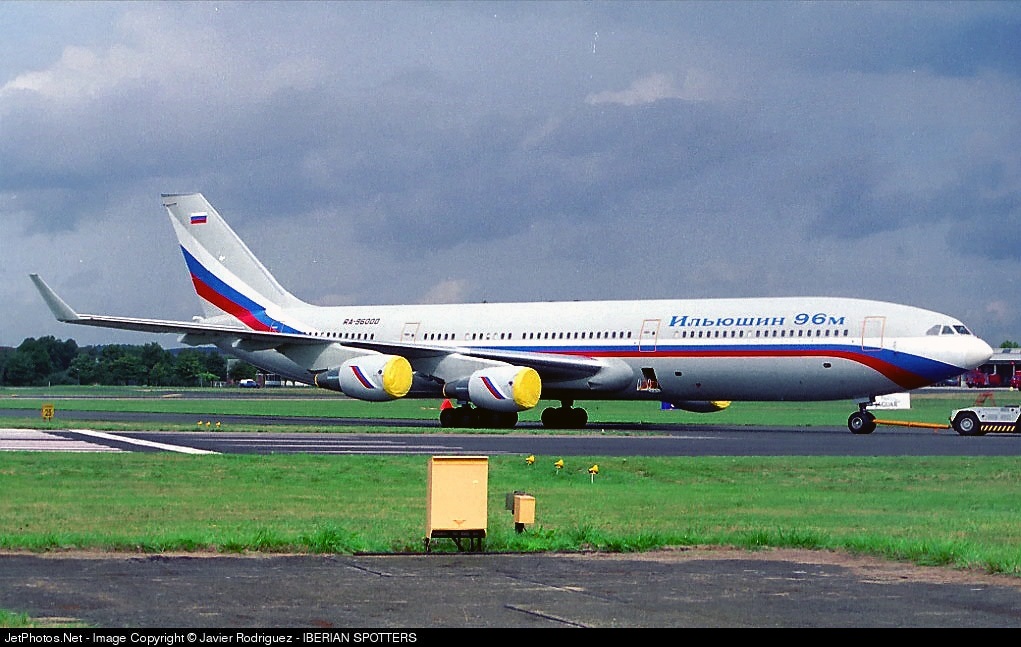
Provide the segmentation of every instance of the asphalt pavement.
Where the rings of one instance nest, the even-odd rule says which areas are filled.
[[[922,568],[825,552],[778,551],[677,550],[637,554],[528,554],[438,553],[419,555],[256,556],[19,554],[0,554],[0,608],[27,613],[43,621],[84,623],[93,628],[117,629],[276,628],[327,630],[424,630],[432,628],[730,628],[742,627],[969,628],[1021,628],[1021,579],[933,568]]]

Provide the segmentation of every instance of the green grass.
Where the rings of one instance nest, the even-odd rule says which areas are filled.
[[[0,609],[0,628],[23,628],[36,626],[31,623],[30,617],[26,614],[8,611]]]
[[[569,457],[563,471],[552,467],[557,456],[541,456],[529,467],[522,456],[490,456],[486,550],[494,551],[642,551],[674,546],[785,547],[840,550],[913,562],[1021,576],[1021,525],[1016,522],[1021,490],[1021,457]],[[411,553],[424,551],[427,456],[186,456],[175,454],[90,454],[0,453],[0,549],[42,551],[79,549],[142,552],[199,551],[208,552]],[[25,418],[4,418],[2,425],[65,429],[75,411],[177,411],[208,421],[227,414],[334,417],[338,423],[329,427],[258,425],[221,427],[230,431],[444,431],[433,425],[439,402],[364,403],[309,389],[271,391],[300,399],[272,398],[268,389],[235,399],[216,399],[217,391],[159,391],[125,388],[66,387],[50,389],[0,389],[0,408],[25,409]],[[596,432],[600,422],[644,421],[657,423],[782,426],[842,426],[854,403],[740,403],[713,415],[660,410],[657,403],[584,403]],[[973,404],[978,392],[912,393],[912,410],[879,412],[883,419],[944,423],[951,409]],[[517,534],[503,497],[518,489],[537,497],[536,524]],[[344,417],[385,417],[428,420],[431,427],[344,427]],[[193,430],[199,425],[148,425],[88,422],[92,428]],[[45,423],[37,413],[43,402],[55,403],[57,419]],[[451,541],[433,541],[433,551],[457,550]],[[997,404],[1017,401],[1013,392],[996,392]],[[594,478],[586,471],[594,463],[601,468]],[[538,419],[539,411],[530,411],[522,420]],[[875,433],[897,433],[897,428],[882,428]]]
[[[35,628],[39,629],[46,628],[50,629],[57,628],[88,628],[89,625],[70,618],[32,618],[27,614],[0,609],[0,628]]]
[[[713,545],[745,548],[786,547],[841,550],[914,562],[1021,576],[1021,525],[1017,524],[1017,501],[1021,500],[1021,461],[1017,458],[932,457],[922,458],[688,457],[654,458],[570,457],[559,472],[552,466],[557,457],[540,455],[532,466],[517,456],[490,456],[486,550],[499,552],[595,550],[633,552],[673,546]],[[411,553],[424,552],[427,456],[219,455],[6,453],[0,459],[0,549],[51,551],[78,549],[142,552],[205,552]],[[520,489],[536,496],[536,524],[516,533],[512,516],[505,508],[505,494]],[[435,540],[433,551],[456,551],[453,541]],[[592,463],[600,466],[594,478],[587,472]]]

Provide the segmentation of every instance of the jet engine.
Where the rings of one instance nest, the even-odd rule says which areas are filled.
[[[720,411],[730,406],[731,401],[713,401],[703,400],[699,401],[691,400],[686,401],[668,402],[663,403],[673,408],[698,413],[707,413]]]
[[[474,372],[468,377],[444,384],[443,395],[464,402],[469,402],[483,409],[505,412],[517,412],[533,408],[539,402],[541,391],[541,378],[533,368],[515,366],[500,366],[481,369]]]
[[[349,397],[376,402],[393,400],[405,396],[411,388],[413,377],[413,371],[407,359],[401,356],[379,354],[381,355],[363,355],[346,361],[338,368],[330,369],[315,376],[315,384],[319,387],[342,392]]]

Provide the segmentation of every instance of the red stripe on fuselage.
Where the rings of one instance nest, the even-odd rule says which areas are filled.
[[[906,390],[918,388],[930,384],[930,380],[881,359],[864,351],[857,352],[827,349],[814,350],[802,348],[803,349],[779,350],[774,349],[762,350],[749,349],[731,350],[676,350],[664,351],[660,350],[636,354],[632,352],[617,351],[605,352],[565,352],[556,354],[574,355],[589,357],[610,357],[633,358],[647,355],[654,358],[673,357],[685,358],[698,357],[721,358],[750,358],[765,357],[782,358],[827,357],[844,359],[864,365],[880,373]]]

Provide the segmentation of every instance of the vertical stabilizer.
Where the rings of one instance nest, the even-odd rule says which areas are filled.
[[[162,202],[168,212],[179,242],[195,288],[207,317],[230,314],[252,329],[297,332],[294,322],[286,322],[285,310],[304,304],[282,287],[266,268],[200,193],[186,194],[162,194]]]

